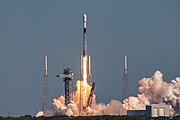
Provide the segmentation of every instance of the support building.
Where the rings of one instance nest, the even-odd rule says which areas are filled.
[[[170,115],[170,105],[166,105],[165,103],[160,103],[162,104],[151,104],[147,106],[146,105],[146,110],[127,110],[127,115],[144,116],[155,117],[163,116],[161,117],[169,117]]]

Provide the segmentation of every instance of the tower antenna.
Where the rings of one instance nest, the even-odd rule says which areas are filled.
[[[124,73],[123,86],[123,99],[126,99],[129,95],[128,82],[128,59],[126,54],[124,57]]]
[[[43,94],[43,105],[42,109],[45,111],[49,110],[50,109],[49,98],[49,94],[48,79],[48,56],[45,56],[44,65],[44,79]]]

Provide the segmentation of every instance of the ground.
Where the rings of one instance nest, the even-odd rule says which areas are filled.
[[[0,117],[0,120],[70,120],[68,119],[75,120],[180,120],[180,116],[175,117],[171,118],[160,117],[158,118],[153,118],[142,116],[108,116],[110,115],[104,116],[91,116],[75,117],[69,117],[65,116],[55,117],[41,117],[39,118],[33,117],[29,115],[24,115],[26,116],[16,117]]]

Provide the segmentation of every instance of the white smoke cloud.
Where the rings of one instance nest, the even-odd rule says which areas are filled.
[[[152,77],[150,78],[144,78],[139,81],[139,84],[138,93],[137,97],[130,97],[124,100],[125,108],[128,109],[145,109],[145,106],[151,104],[165,103],[171,105],[172,109],[172,114],[176,115],[180,115],[180,78],[178,77],[174,80],[171,81],[171,83],[164,82],[163,79],[163,75],[160,71],[156,71]]]
[[[117,100],[111,100],[108,104],[100,103],[96,104],[96,97],[94,93],[93,98],[92,107],[87,107],[83,114],[91,116],[96,115],[124,115],[126,114],[126,110],[140,110],[145,109],[145,106],[151,104],[161,103],[165,103],[169,105],[171,105],[172,110],[172,114],[176,115],[180,115],[180,77],[178,77],[174,80],[173,80],[169,83],[163,81],[163,75],[160,71],[156,71],[152,77],[150,78],[144,78],[139,81],[139,85],[137,97],[132,96],[122,101],[124,102],[122,103]],[[64,104],[64,97],[62,96],[56,99],[53,99],[53,103],[54,109],[50,112],[46,112],[47,115],[50,116],[64,115],[71,116],[77,116],[79,115],[79,111],[78,107],[79,103],[79,98],[77,98],[78,94],[78,89],[74,94],[75,98],[73,102],[72,100],[71,103],[66,106]],[[36,116],[40,116],[46,114],[42,111],[39,111]]]

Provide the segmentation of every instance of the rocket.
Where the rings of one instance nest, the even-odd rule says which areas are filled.
[[[83,16],[83,48],[82,52],[83,50],[81,57],[81,80],[85,81],[83,80],[89,81],[89,80],[91,76],[91,65],[90,56],[88,55],[87,48],[87,16],[85,13]]]
[[[88,55],[87,46],[87,16],[85,13],[83,16],[83,46],[81,58],[81,72],[80,70],[81,76],[80,76],[82,83],[81,81],[80,88],[80,100],[79,104],[80,102],[79,109],[80,107],[79,111],[80,109],[79,113],[81,114],[81,106],[83,109],[87,107],[88,97],[87,88],[87,84],[90,83],[91,75],[91,65],[90,56]]]

